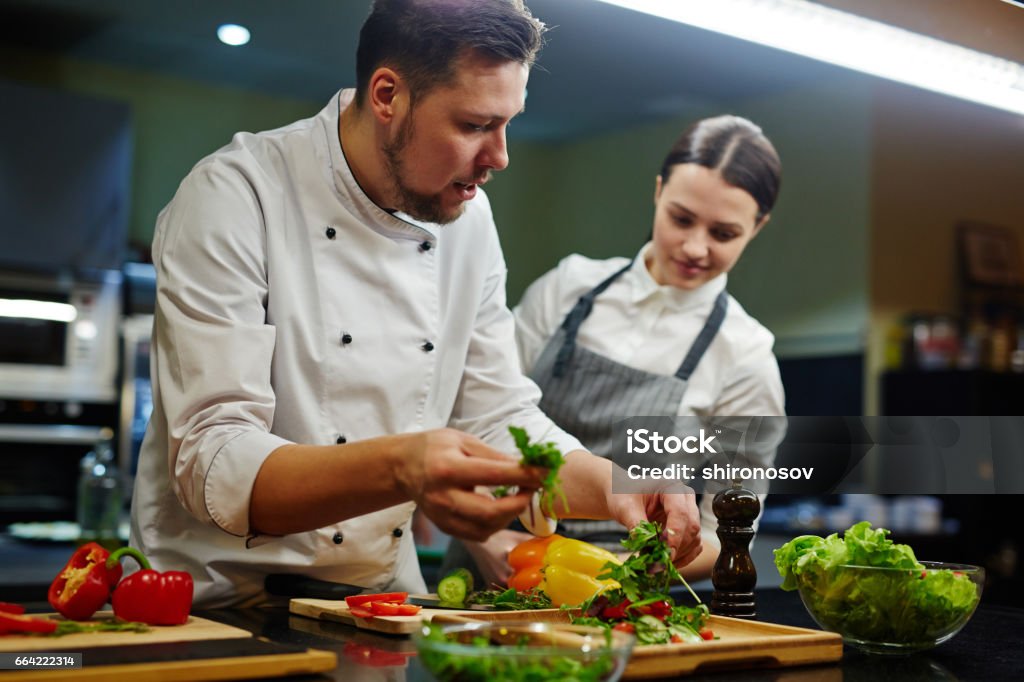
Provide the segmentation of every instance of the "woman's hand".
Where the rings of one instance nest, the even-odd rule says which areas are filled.
[[[608,493],[608,508],[613,517],[629,529],[646,520],[655,521],[665,529],[666,542],[673,551],[673,562],[679,569],[694,561],[702,551],[700,519],[694,492],[683,485],[677,489],[670,487],[658,492],[627,494]]]
[[[476,562],[477,567],[486,586],[496,584],[505,587],[513,571],[508,562],[509,552],[519,544],[535,536],[528,533],[505,529],[495,533],[483,543],[465,542],[467,550]]]

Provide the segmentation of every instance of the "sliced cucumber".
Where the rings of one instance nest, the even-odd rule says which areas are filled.
[[[439,582],[437,590],[439,601],[445,604],[463,604],[466,598],[473,588],[473,577],[469,570],[462,568],[458,568]]]

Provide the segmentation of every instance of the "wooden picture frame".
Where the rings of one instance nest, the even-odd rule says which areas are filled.
[[[963,222],[958,225],[959,246],[961,253],[962,273],[965,283],[969,285],[1005,288],[1018,288],[1024,285],[1024,270],[1017,233],[1009,227],[971,222]]]

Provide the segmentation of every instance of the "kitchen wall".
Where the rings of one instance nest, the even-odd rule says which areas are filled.
[[[915,311],[960,314],[959,283],[955,226],[958,221],[974,221],[1009,227],[1015,232],[1024,263],[1024,117],[880,81],[874,85],[871,191],[870,305],[869,376],[876,376],[882,369],[886,331],[904,315]],[[875,410],[877,396],[869,395],[868,409]]]
[[[749,311],[776,333],[780,357],[802,357],[867,352],[865,413],[876,412],[874,391],[887,324],[912,310],[956,311],[954,223],[960,219],[981,220],[1024,230],[1024,193],[1020,192],[1024,146],[1024,118],[854,74],[836,68],[834,77],[815,87],[714,106],[681,98],[679,115],[660,123],[557,144],[512,141],[512,165],[488,187],[509,264],[509,301],[515,303],[527,285],[571,251],[597,257],[634,254],[651,229],[653,180],[666,148],[687,123],[698,117],[727,111],[750,117],[761,125],[776,144],[784,161],[783,190],[771,224],[751,246],[730,278],[730,289]],[[268,97],[232,88],[219,88],[129,69],[93,64],[22,51],[0,50],[0,76],[128,101],[134,110],[136,136],[130,232],[133,242],[147,249],[156,215],[170,198],[182,177],[199,158],[226,143],[235,131],[269,129],[315,113],[324,103]]]
[[[199,159],[227,143],[235,132],[242,130],[256,131],[276,127],[316,113],[331,95],[327,92],[322,103],[271,97],[236,89],[214,87],[148,72],[56,57],[47,53],[0,48],[0,77],[124,101],[131,105],[135,132],[134,157],[129,235],[132,246],[148,250],[156,215],[171,198],[182,178]]]

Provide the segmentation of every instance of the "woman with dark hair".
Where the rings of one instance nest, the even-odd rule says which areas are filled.
[[[542,388],[541,408],[562,428],[581,439],[591,452],[607,456],[612,452],[614,420],[635,416],[784,416],[784,396],[770,332],[748,314],[726,291],[727,276],[749,244],[767,225],[780,187],[781,164],[774,147],[755,124],[734,115],[699,120],[681,135],[667,154],[654,186],[655,211],[651,238],[634,258],[591,259],[574,253],[531,285],[515,310],[521,367]],[[528,536],[505,530],[481,545],[467,545],[485,580],[505,579],[505,551]],[[688,578],[707,578],[720,550],[709,494],[701,503],[703,553],[681,571]],[[613,547],[621,528],[612,522],[564,521],[557,532]],[[760,452],[744,452],[752,464],[770,464],[779,438],[759,442]]]

